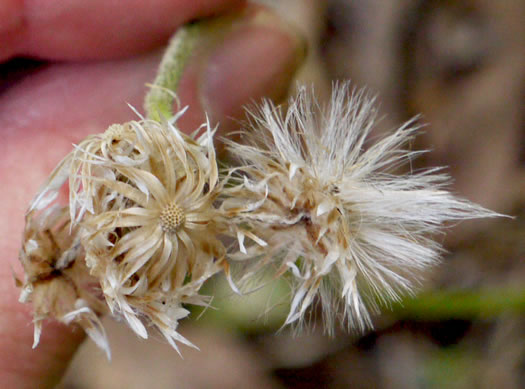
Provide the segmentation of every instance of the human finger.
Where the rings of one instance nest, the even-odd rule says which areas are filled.
[[[177,27],[191,20],[213,15],[244,2],[244,0],[128,0],[124,2],[100,0],[71,0],[57,1],[35,0],[30,1],[12,0],[3,0],[0,4],[0,62],[15,56],[26,56],[56,60],[104,59],[123,57],[136,53],[148,51],[164,43]]]

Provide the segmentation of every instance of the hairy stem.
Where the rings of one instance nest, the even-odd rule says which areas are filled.
[[[193,52],[202,30],[202,22],[190,23],[180,28],[171,39],[160,64],[158,72],[149,92],[146,96],[145,101],[145,109],[147,117],[154,120],[160,121],[164,118],[168,118],[173,116],[173,105],[175,97],[174,92],[177,89],[185,67]]]

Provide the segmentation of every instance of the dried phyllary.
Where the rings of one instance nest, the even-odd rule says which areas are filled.
[[[301,323],[314,300],[322,303],[324,323],[330,332],[340,313],[350,326],[363,329],[371,325],[369,310],[412,292],[420,270],[438,262],[440,246],[431,239],[447,221],[498,215],[452,195],[444,189],[449,177],[435,170],[397,176],[391,171],[419,154],[402,148],[417,131],[408,124],[373,145],[364,146],[375,119],[373,100],[343,84],[335,86],[329,106],[321,108],[303,87],[290,102],[287,113],[267,102],[254,114],[242,137],[243,144],[225,140],[238,165],[219,173],[213,142],[213,131],[207,122],[188,137],[177,128],[177,121],[183,111],[164,121],[145,119],[112,125],[103,134],[87,137],[62,161],[30,205],[21,256],[25,271],[21,301],[33,301],[35,313],[35,345],[38,341],[42,320],[50,315],[61,321],[79,323],[101,347],[110,352],[98,316],[107,311],[125,320],[139,336],[147,338],[147,326],[154,326],[177,349],[175,341],[192,344],[176,332],[178,320],[188,315],[185,304],[209,305],[211,299],[198,293],[205,280],[223,270],[234,289],[256,279],[260,271],[287,278],[292,286],[290,312],[284,324]],[[60,188],[69,183],[69,205],[55,205]],[[233,267],[239,277],[232,280],[229,268]]]

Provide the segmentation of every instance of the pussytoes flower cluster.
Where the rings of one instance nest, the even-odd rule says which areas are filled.
[[[284,324],[302,324],[313,303],[321,303],[325,328],[330,332],[342,314],[349,326],[363,330],[371,325],[370,310],[413,292],[421,270],[438,262],[441,246],[432,239],[445,222],[498,215],[453,195],[444,189],[449,177],[435,170],[398,174],[393,171],[419,154],[403,148],[417,131],[408,124],[373,144],[366,139],[375,122],[374,102],[362,92],[352,92],[346,84],[336,85],[330,104],[322,108],[303,87],[286,112],[268,102],[252,115],[251,125],[243,132],[242,143],[225,141],[238,165],[219,173],[213,142],[213,131],[207,123],[188,136],[179,131],[176,124],[183,111],[162,122],[146,119],[110,126],[103,134],[87,137],[61,162],[30,205],[20,258],[26,272],[21,300],[33,302],[35,313],[35,346],[39,337],[42,320],[49,316],[79,324],[109,354],[109,348],[98,317],[107,311],[125,320],[140,337],[147,338],[149,325],[158,329],[176,350],[176,341],[192,345],[176,331],[178,321],[188,315],[185,304],[210,305],[210,298],[198,293],[205,280],[223,270],[233,289],[257,279],[259,272],[271,272],[274,277],[285,277],[291,285],[290,312]],[[60,190],[68,182],[69,205],[55,205]],[[233,267],[239,277],[232,281],[229,268]]]

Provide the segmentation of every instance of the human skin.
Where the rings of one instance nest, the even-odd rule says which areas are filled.
[[[103,0],[31,1],[5,0],[0,3],[0,63],[16,57],[31,57],[46,60],[46,65],[0,87],[0,247],[0,388],[48,388],[57,384],[84,335],[80,329],[66,327],[52,320],[45,321],[39,346],[33,351],[32,307],[18,302],[19,291],[14,284],[13,272],[19,276],[23,274],[17,259],[26,208],[34,194],[54,167],[71,148],[71,143],[77,143],[90,133],[102,132],[111,124],[137,118],[126,103],[141,109],[146,90],[145,83],[152,81],[161,55],[161,47],[177,27],[188,21],[244,7],[243,0],[169,0],[110,2]],[[229,35],[203,59],[184,76],[178,91],[182,105],[191,105],[187,117],[182,123],[183,130],[190,131],[203,120],[205,111],[217,122],[225,122],[228,129],[235,123],[227,118],[240,115],[240,106],[264,95],[278,99],[282,96],[297,65],[298,42],[284,28],[251,26],[248,20],[245,27]]]

